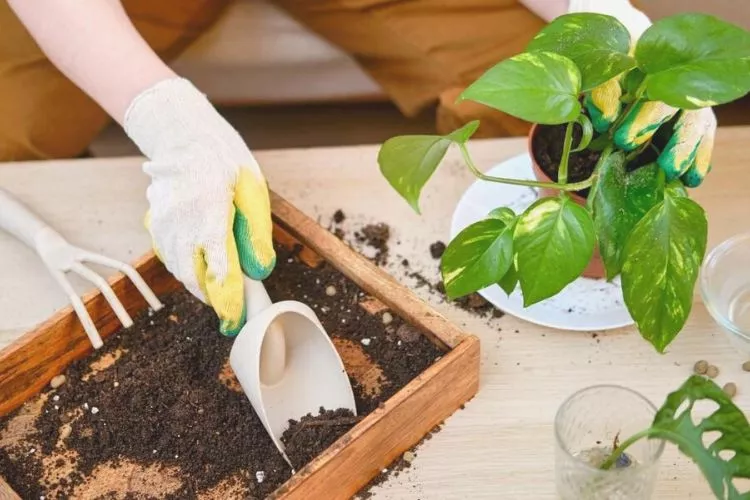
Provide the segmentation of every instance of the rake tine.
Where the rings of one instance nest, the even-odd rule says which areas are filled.
[[[160,310],[163,306],[152,290],[138,272],[132,266],[117,260],[85,250],[81,250],[81,258],[86,261],[102,265],[116,269],[126,275],[133,283],[148,303],[152,310],[156,311]]]
[[[107,282],[100,276],[79,262],[74,262],[69,270],[74,272],[83,278],[93,283],[102,293],[117,317],[125,328],[129,328],[134,322]]]
[[[104,344],[85,306],[76,292],[67,280],[64,274],[58,271],[53,271],[52,275],[68,297],[91,343],[95,349],[99,349]]]

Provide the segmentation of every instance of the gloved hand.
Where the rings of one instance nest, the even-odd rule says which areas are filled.
[[[150,206],[146,224],[152,236],[155,251],[170,272],[182,282],[190,292],[213,308],[220,319],[222,334],[237,335],[245,320],[242,272],[257,280],[266,278],[275,266],[269,196],[266,182],[254,157],[240,136],[219,114],[206,98],[188,80],[172,78],[160,82],[138,95],[128,108],[124,122],[125,131],[149,160],[144,165],[144,171],[153,179],[146,193]]]
[[[671,135],[666,145],[659,155],[657,162],[666,175],[667,182],[679,178],[687,187],[698,187],[711,169],[711,158],[717,123],[716,118],[710,107],[697,110],[681,110],[657,101],[646,101],[635,104],[622,119],[613,135],[615,146],[628,152],[634,150],[652,138],[659,128],[679,113]],[[590,115],[594,128],[601,133],[605,133],[620,116],[622,109],[620,99],[622,92],[619,79],[613,79],[592,90],[584,99],[584,104]]]
[[[665,173],[668,181],[680,178],[687,187],[697,187],[711,168],[710,164],[717,119],[710,108],[698,110],[682,111],[660,102],[648,101],[634,105],[618,126],[613,135],[616,147],[628,151],[632,151],[652,138],[659,128],[679,113],[673,132],[666,146],[658,157],[657,162]],[[604,134],[618,119],[623,111],[621,100],[625,76],[621,75],[604,83],[584,96],[584,104],[588,112],[595,130]],[[599,0],[571,0],[570,11],[587,11],[612,15],[618,18],[631,33],[633,49],[638,38],[651,24],[649,19],[626,0],[603,2]]]

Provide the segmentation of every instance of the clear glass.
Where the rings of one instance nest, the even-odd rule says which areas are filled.
[[[700,283],[701,294],[705,305],[711,315],[727,334],[735,348],[746,354],[750,354],[750,233],[744,233],[726,240],[710,252],[702,267]]]
[[[632,463],[627,467],[602,470],[597,467],[611,452],[615,441],[618,437],[620,442],[650,426],[656,412],[655,406],[639,393],[623,387],[610,385],[587,387],[567,399],[559,409],[555,419],[556,449],[556,484],[559,497],[563,500],[649,500],[652,494],[658,471],[658,463],[664,447],[664,441],[644,438],[627,448],[625,453]],[[585,458],[595,455],[602,457],[595,465]]]

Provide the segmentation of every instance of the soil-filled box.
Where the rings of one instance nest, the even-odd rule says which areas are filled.
[[[328,327],[355,387],[361,419],[334,415],[325,424],[343,422],[348,430],[303,467],[274,490],[258,488],[248,496],[282,499],[338,499],[349,498],[477,393],[479,372],[479,339],[467,335],[362,256],[278,196],[272,195],[275,241],[289,251],[279,254],[292,265],[304,264],[311,274],[290,268],[285,274],[302,275],[326,291],[317,297],[291,296],[314,303],[319,316],[327,315],[335,295],[346,293],[349,306],[341,305],[336,321],[356,323],[364,328],[384,328],[382,338],[367,338],[355,328],[349,328],[349,338],[337,338],[329,321]],[[71,307],[63,309],[0,353],[0,422],[5,419],[5,430],[0,424],[0,476],[5,475],[2,449],[9,439],[8,420],[10,416],[17,436],[35,431],[36,439],[52,433],[52,445],[23,451],[32,454],[51,454],[63,439],[75,435],[84,450],[93,445],[90,461],[103,456],[110,448],[84,442],[91,429],[80,425],[82,411],[88,419],[98,440],[109,435],[101,425],[126,425],[116,418],[96,420],[119,403],[115,396],[109,398],[110,407],[93,410],[84,398],[108,399],[95,391],[96,385],[126,389],[132,368],[117,360],[122,352],[153,366],[155,355],[134,356],[142,341],[151,344],[148,324],[174,323],[170,330],[180,332],[183,344],[200,341],[211,348],[218,342],[226,355],[231,340],[215,335],[189,336],[200,320],[182,324],[178,316],[204,306],[175,305],[173,299],[188,296],[152,254],[137,261],[137,268],[158,295],[164,297],[168,312],[158,312],[151,321],[145,302],[126,278],[117,275],[110,284],[132,315],[141,314],[133,329],[123,331],[101,293],[91,293],[84,300],[103,338],[109,336],[102,353],[91,354],[91,346]],[[110,476],[99,482],[112,485],[111,489],[87,490],[90,497],[95,490],[104,498],[162,497],[178,491],[177,497],[234,497],[233,481],[224,481],[204,491],[198,478],[189,485],[165,486],[164,477],[156,473],[149,481],[149,458],[137,454],[151,443],[139,443],[134,436],[128,446],[128,461],[115,456]],[[236,386],[232,374],[214,366],[220,382],[228,388],[222,399],[210,390],[184,390],[185,403],[196,409],[197,422],[204,422],[207,414],[220,426],[243,419],[249,405]],[[155,468],[172,471],[187,465],[184,477],[199,476],[205,472],[194,468],[190,458],[168,455],[154,442]],[[67,413],[71,422],[64,434],[57,428],[45,430],[44,423],[65,401],[74,400],[76,410]],[[227,440],[227,452],[201,458],[208,462],[229,460],[235,445],[245,450],[254,444],[246,435]],[[171,381],[169,367],[179,362],[165,359],[163,373],[153,367],[155,377],[162,379],[162,387],[188,383],[190,374],[175,374]],[[49,462],[39,461],[37,470],[25,474],[48,474],[66,465],[65,456]],[[20,498],[16,492],[0,477],[0,500]],[[161,355],[183,357],[197,356],[189,348],[171,347]],[[253,484],[264,483],[260,471],[242,470],[243,479]],[[391,342],[394,351],[377,355],[371,342]],[[50,389],[51,380],[64,372],[71,381],[60,388]],[[128,497],[117,485],[130,473],[126,488],[134,487],[134,494]],[[154,395],[135,393],[136,399],[159,401]],[[381,400],[365,398],[369,393],[382,391]],[[283,275],[286,263],[280,261],[275,274]],[[87,472],[98,472],[98,464],[89,462]],[[136,467],[141,467],[142,479],[132,476]],[[276,294],[294,293],[279,285]],[[202,464],[203,468],[216,470],[216,463]],[[181,419],[179,412],[166,413],[170,418]],[[369,352],[377,363],[368,365]],[[192,436],[186,427],[184,438]]]

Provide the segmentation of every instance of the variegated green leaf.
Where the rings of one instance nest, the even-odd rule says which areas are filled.
[[[742,27],[728,23],[710,15],[695,13],[686,13],[665,18],[656,22],[644,32],[637,44],[635,54],[640,69],[646,74],[645,83],[648,97],[679,108],[688,109],[698,109],[732,101],[746,94],[750,89],[750,32]]]
[[[703,209],[689,198],[671,196],[668,190],[665,199],[650,210],[636,225],[627,240],[623,255],[622,284],[625,302],[643,337],[655,346],[662,353],[683,327],[689,315],[693,300],[693,290],[705,252],[707,236],[707,222]]]
[[[540,199],[530,206],[518,219],[514,235],[514,242],[518,275],[524,298],[524,306],[528,306],[552,296],[556,294],[581,274],[592,257],[595,241],[593,222],[590,213],[585,208],[578,205],[566,194],[559,197]]]
[[[622,266],[622,252],[629,234],[638,221],[655,205],[663,199],[664,187],[664,174],[655,163],[642,167],[630,173],[626,172],[624,153],[618,151],[608,156],[601,164],[596,185],[589,198],[594,214],[594,223],[598,239],[600,253],[605,266],[608,279],[612,279],[619,274]]]
[[[623,24],[615,18],[607,15],[595,13],[572,13],[557,17],[540,31],[527,47],[527,51],[544,51],[556,53],[571,59],[580,70],[582,77],[582,90],[587,91],[635,66],[635,60],[628,55],[631,41],[630,34]]]
[[[512,263],[513,257],[513,221],[510,225],[498,218],[489,218],[470,225],[462,231],[450,242],[443,255],[441,265],[441,270],[446,292],[449,298],[457,298],[482,289],[496,283],[505,275]]]
[[[492,67],[461,94],[460,99],[469,99],[491,107],[530,122],[546,124],[560,124],[572,121],[581,113],[581,105],[578,99],[581,88],[581,78],[579,70],[571,60],[563,56],[549,52],[533,52],[520,54],[505,60]]]
[[[465,143],[472,136],[479,126],[479,121],[473,121],[445,136],[433,135],[413,135],[392,137],[383,144],[378,155],[378,162],[382,174],[396,191],[407,201],[416,212],[420,214],[419,201],[421,191],[444,157],[451,143]]]

